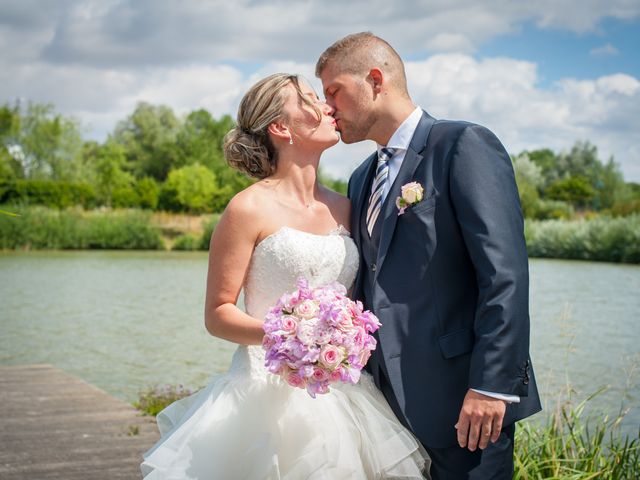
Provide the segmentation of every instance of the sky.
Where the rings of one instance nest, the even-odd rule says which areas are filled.
[[[567,152],[577,140],[595,143],[602,161],[612,156],[619,163],[627,181],[640,181],[640,0],[351,0],[224,0],[0,0],[0,104],[30,101],[52,103],[57,111],[80,121],[84,137],[104,141],[118,123],[132,113],[139,101],[170,106],[179,116],[204,107],[216,117],[235,114],[242,95],[261,77],[280,71],[305,74],[322,97],[321,84],[313,75],[318,56],[334,41],[350,33],[369,30],[388,41],[404,59],[412,100],[436,118],[461,119],[481,124],[493,130],[511,154],[541,148]],[[341,144],[324,153],[321,166],[328,175],[345,179],[375,147],[370,141],[348,146]]]

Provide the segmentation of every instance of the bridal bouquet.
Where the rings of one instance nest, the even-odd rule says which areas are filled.
[[[369,311],[363,311],[362,303],[348,298],[344,286],[337,282],[312,289],[306,280],[300,278],[295,292],[284,294],[266,316],[263,327],[265,334],[262,347],[266,350],[265,367],[272,373],[280,376],[291,386],[305,389],[313,399],[317,393],[328,393],[330,383],[340,382],[357,384],[360,373],[376,346],[376,340],[371,334],[381,326],[376,316]]]

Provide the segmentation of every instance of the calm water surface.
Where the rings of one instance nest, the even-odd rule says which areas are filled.
[[[225,371],[236,346],[208,335],[203,326],[203,312],[207,254],[174,252],[48,252],[0,253],[0,364],[49,363],[78,376],[127,401],[134,401],[142,388],[157,384],[182,384],[194,388],[204,385],[210,376]],[[592,403],[593,407],[614,414],[622,407],[631,409],[624,422],[625,431],[636,432],[640,421],[640,266],[548,260],[531,260],[531,352],[546,409],[551,410],[570,384],[575,399],[581,400],[605,385],[609,389]]]

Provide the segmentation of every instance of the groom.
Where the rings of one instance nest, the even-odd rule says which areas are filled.
[[[334,116],[343,141],[347,144],[369,139],[378,143],[378,150],[357,168],[349,180],[349,196],[352,202],[351,232],[361,252],[361,263],[354,294],[382,320],[378,346],[367,367],[399,419],[417,436],[432,458],[431,475],[433,479],[506,479],[512,477],[514,423],[541,410],[529,355],[528,264],[519,199],[510,158],[497,138],[486,128],[465,122],[436,120],[414,105],[408,94],[403,62],[389,43],[367,32],[347,36],[329,47],[316,63],[316,75],[321,79],[327,103],[335,110]]]

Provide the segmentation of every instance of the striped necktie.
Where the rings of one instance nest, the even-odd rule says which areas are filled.
[[[379,151],[376,173],[372,186],[366,218],[367,229],[371,237],[373,229],[381,210],[383,198],[382,197],[386,181],[389,174],[389,164],[387,164],[397,150],[394,148],[388,148],[384,147]]]

